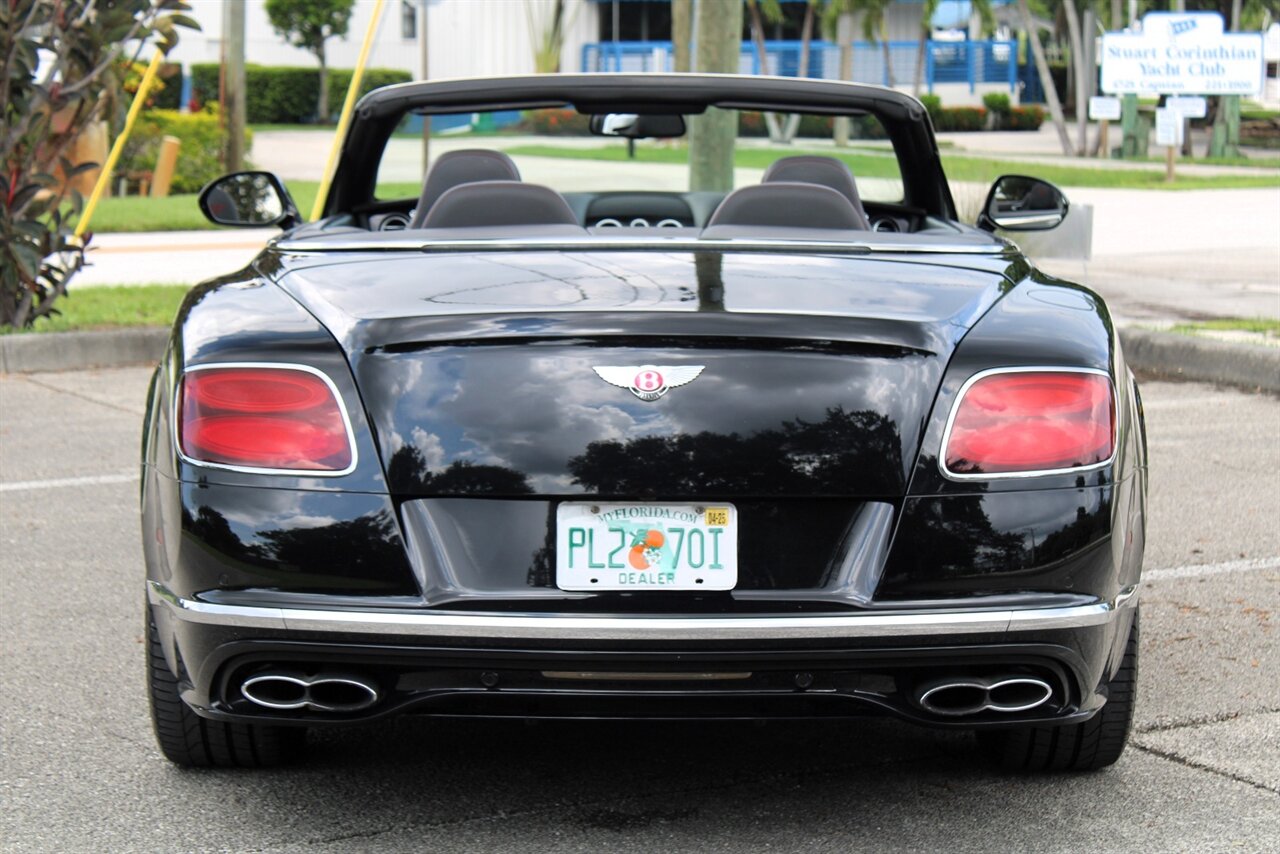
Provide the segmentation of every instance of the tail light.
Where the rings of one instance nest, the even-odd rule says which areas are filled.
[[[354,454],[349,425],[336,391],[326,376],[300,367],[236,366],[197,368],[184,374],[179,395],[178,440],[182,454],[193,462],[265,470],[345,473],[353,466]]]
[[[988,373],[968,382],[956,404],[944,437],[944,473],[961,476],[1014,475],[1075,469],[1103,463],[1112,457],[1115,441],[1115,404],[1109,377],[1099,373],[1063,370],[1017,370]]]

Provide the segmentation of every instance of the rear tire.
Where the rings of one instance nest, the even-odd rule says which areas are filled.
[[[147,619],[148,636],[147,659],[151,716],[157,741],[164,756],[176,764],[188,767],[267,767],[287,762],[299,756],[305,741],[305,731],[300,728],[228,723],[204,719],[195,714],[180,697],[179,684],[166,663],[154,620],[148,610]]]
[[[1093,771],[1112,765],[1119,759],[1126,746],[1134,713],[1139,656],[1139,615],[1135,613],[1121,666],[1114,677],[1107,683],[1108,698],[1102,709],[1091,719],[1079,724],[1060,726],[1035,726],[1004,730],[979,731],[979,742],[997,764],[1007,770],[1027,772]]]

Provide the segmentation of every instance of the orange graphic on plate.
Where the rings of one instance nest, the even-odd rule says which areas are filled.
[[[628,561],[632,567],[638,570],[646,570],[651,567],[650,556],[645,553],[651,550],[655,551],[661,548],[665,542],[665,535],[660,531],[651,528],[645,534],[643,541],[637,543],[631,547],[628,557]]]

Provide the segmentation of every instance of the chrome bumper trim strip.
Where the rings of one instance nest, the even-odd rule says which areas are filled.
[[[180,598],[159,582],[149,582],[149,597],[153,605],[164,604],[175,618],[186,622],[234,627],[358,634],[515,639],[532,638],[571,640],[757,640],[807,638],[863,638],[935,635],[1000,634],[1017,631],[1079,628],[1104,624],[1115,618],[1118,609],[1136,603],[1135,588],[1128,589],[1115,602],[1056,608],[809,616],[695,617],[612,617],[523,614],[484,615],[434,612],[346,611],[227,605]]]

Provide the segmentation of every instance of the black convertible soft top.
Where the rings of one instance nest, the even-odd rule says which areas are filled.
[[[924,106],[912,96],[880,86],[814,79],[740,75],[603,73],[599,74],[555,74],[444,80],[400,84],[375,90],[361,99],[344,143],[332,189],[325,203],[325,216],[348,212],[373,201],[378,166],[386,143],[406,113],[430,115],[571,106],[581,113],[595,114],[608,112],[701,114],[709,107],[835,115],[873,115],[885,129],[899,158],[906,202],[935,217],[955,220],[955,209],[942,168],[930,120]]]

